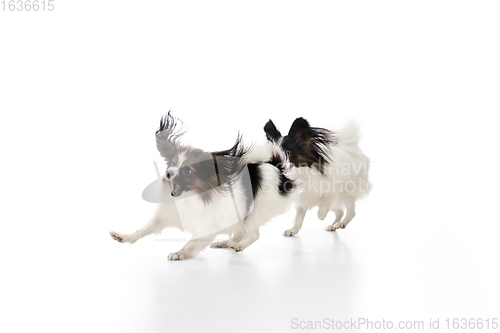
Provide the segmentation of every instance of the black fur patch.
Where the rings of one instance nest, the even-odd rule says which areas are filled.
[[[286,170],[286,166],[282,158],[279,154],[273,154],[272,158],[267,162],[269,163],[276,167],[280,172],[280,182],[278,186],[279,193],[284,196],[285,196],[291,192],[295,187],[295,183],[289,178],[285,175]]]
[[[256,164],[252,163],[247,165],[252,187],[252,195],[254,199],[261,188],[262,186],[262,177],[261,172],[259,168],[261,164]]]
[[[295,187],[295,183],[291,179],[287,177],[282,173],[280,175],[280,179],[279,190],[281,195],[285,196],[289,194]]]
[[[297,118],[292,125],[287,136],[284,137],[281,145],[283,149],[289,156],[291,162],[297,167],[304,166],[313,167],[317,168],[324,176],[324,165],[329,164],[330,160],[327,153],[328,146],[333,143],[333,132],[323,128],[311,127],[306,119],[302,118]]]
[[[278,141],[282,136],[280,132],[276,127],[270,118],[269,120],[264,127],[264,130],[266,134],[267,139],[270,141],[277,143]]]
[[[273,154],[273,155],[269,161],[267,162],[269,163],[277,168],[281,171],[283,172],[286,171],[286,167],[282,158],[279,154]]]

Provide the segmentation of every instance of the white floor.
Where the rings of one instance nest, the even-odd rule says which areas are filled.
[[[288,227],[292,212],[263,228],[262,238],[243,253],[235,253],[230,250],[209,249],[196,259],[177,262],[167,261],[167,254],[181,248],[187,237],[173,230],[166,230],[162,236],[146,238],[133,245],[115,243],[111,239],[101,244],[94,244],[103,250],[89,279],[92,289],[82,285],[67,293],[75,293],[85,300],[93,298],[82,311],[78,325],[91,329],[97,323],[110,331],[131,332],[213,332],[232,329],[238,332],[279,332],[292,331],[292,319],[299,321],[321,321],[327,318],[343,321],[362,317],[373,321],[390,320],[394,322],[423,320],[427,329],[430,318],[440,318],[443,328],[445,318],[498,316],[498,289],[493,276],[488,276],[487,269],[474,260],[474,249],[468,239],[462,240],[452,231],[438,225],[433,229],[409,224],[405,221],[389,220],[386,225],[368,214],[378,210],[367,200],[360,203],[357,216],[347,228],[333,233],[324,231],[325,222],[318,221],[315,210],[310,212],[299,235],[292,238],[282,237],[282,231]]]
[[[65,234],[59,227],[50,239],[50,226],[40,224],[41,232],[48,238],[40,239],[38,230],[23,234],[13,234],[2,259],[5,269],[2,297],[5,317],[1,324],[11,332],[31,332],[41,327],[56,332],[216,332],[231,330],[238,332],[293,332],[293,321],[305,326],[308,321],[367,319],[374,321],[424,321],[427,330],[430,318],[439,319],[443,328],[446,318],[479,318],[498,317],[499,301],[497,249],[496,234],[483,232],[480,226],[460,232],[463,223],[434,222],[429,225],[416,223],[423,215],[396,218],[400,213],[397,208],[383,216],[384,208],[375,203],[383,202],[382,192],[374,190],[371,196],[359,204],[357,216],[346,229],[331,233],[323,230],[327,222],[318,220],[315,211],[309,212],[300,235],[290,238],[281,236],[293,217],[293,211],[263,228],[261,238],[241,254],[224,249],[208,249],[195,259],[171,262],[167,260],[167,254],[181,248],[187,236],[175,230],[167,230],[160,236],[149,236],[132,245],[117,243],[108,234],[108,229],[129,232],[140,226],[138,217],[151,210],[151,204],[146,203],[137,211],[125,207],[120,215],[129,212],[130,217],[122,221],[105,216],[85,227],[85,222],[92,214],[74,218]]]

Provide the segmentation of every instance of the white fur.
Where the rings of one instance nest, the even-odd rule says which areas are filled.
[[[255,163],[269,160],[273,154],[279,154],[282,158],[286,159],[286,157],[281,150],[279,146],[273,143],[265,142],[258,142],[253,144],[252,145],[252,149],[246,154],[245,159],[247,163]]]
[[[262,187],[252,202],[248,202],[243,192],[243,182],[248,181],[240,177],[233,186],[231,194],[222,194],[212,189],[212,201],[208,204],[204,203],[200,196],[187,192],[160,205],[156,214],[150,222],[134,233],[126,235],[110,231],[112,238],[120,242],[134,243],[139,239],[150,234],[158,234],[167,227],[173,227],[192,234],[191,240],[180,250],[169,255],[168,260],[181,260],[195,256],[209,245],[218,234],[226,234],[230,236],[229,240],[211,244],[216,248],[232,248],[236,251],[242,251],[259,238],[259,228],[273,218],[286,212],[294,202],[297,210],[293,228],[285,231],[284,236],[294,236],[300,231],[306,212],[314,207],[318,207],[318,218],[324,221],[329,211],[335,211],[336,219],[324,229],[331,232],[344,227],[354,218],[356,201],[368,195],[370,188],[368,180],[369,160],[358,147],[359,137],[359,130],[354,122],[350,122],[341,130],[333,134],[332,143],[327,149],[327,154],[330,160],[329,164],[324,165],[324,175],[312,167],[293,167],[288,175],[299,186],[285,196],[279,193],[278,188],[280,172],[276,167],[265,162],[269,160],[273,154],[279,154],[287,167],[289,162],[279,146],[273,143],[254,146],[245,157],[246,163],[262,163],[259,168],[262,178]],[[174,167],[169,169],[175,174],[178,170]]]
[[[262,187],[258,193],[254,200],[254,208],[246,219],[244,224],[240,224],[238,229],[232,239],[229,241],[228,246],[238,252],[243,250],[249,246],[260,237],[259,228],[276,217],[285,213],[290,209],[292,203],[297,200],[299,192],[298,188],[284,196],[277,191],[279,180],[279,170],[275,167],[269,164],[263,164],[261,170],[262,178]]]
[[[352,120],[339,131],[334,133],[333,142],[328,148],[327,152],[330,162],[324,166],[324,177],[316,168],[306,167],[293,167],[290,174],[291,178],[299,182],[303,189],[296,204],[296,215],[293,228],[284,231],[284,236],[294,236],[300,231],[306,212],[312,208],[318,207],[318,218],[324,221],[329,211],[335,212],[336,218],[332,224],[324,229],[331,232],[344,227],[355,217],[355,204],[357,200],[365,197],[369,194],[371,187],[368,178],[368,174],[370,162],[358,146],[360,137],[358,127]]]
[[[281,195],[278,190],[280,171],[274,166],[264,162],[270,159],[272,153],[282,154],[283,160],[287,160],[279,148],[275,146],[263,145],[252,149],[245,158],[248,163],[263,162],[259,168],[263,179],[261,188],[252,202],[247,202],[243,192],[243,182],[248,181],[240,177],[232,187],[232,193],[222,194],[213,189],[212,200],[209,204],[204,203],[200,196],[187,192],[176,198],[170,197],[168,201],[160,205],[156,214],[150,222],[134,233],[126,235],[115,232],[110,232],[112,238],[120,242],[134,243],[141,238],[150,234],[159,234],[164,229],[170,227],[179,229],[192,234],[191,240],[180,250],[169,255],[167,259],[174,260],[186,259],[196,255],[210,244],[217,235],[224,234],[231,236],[230,240],[213,244],[213,247],[231,247],[239,252],[254,242],[259,236],[259,228],[276,216],[285,213],[299,194],[295,190],[285,196]],[[165,182],[165,187],[170,183]],[[244,217],[245,212],[249,212]]]

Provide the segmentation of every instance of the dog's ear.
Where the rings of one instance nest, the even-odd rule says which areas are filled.
[[[157,148],[160,153],[160,155],[168,161],[171,161],[175,156],[179,147],[179,138],[185,133],[182,127],[182,123],[179,127],[179,120],[173,117],[170,111],[166,115],[161,118],[160,123],[160,127],[156,132],[156,136]]]
[[[275,142],[277,143],[282,136],[280,132],[276,127],[272,121],[273,120],[270,120],[265,124],[264,129],[264,130],[266,134],[267,140],[271,142]]]
[[[161,156],[167,161],[172,161],[174,158],[176,154],[176,149],[177,147],[172,143],[166,140],[158,140],[157,138],[157,148],[160,153]]]
[[[291,127],[288,134],[289,139],[290,139],[296,142],[305,142],[309,139],[311,138],[312,134],[311,128],[307,120],[301,117],[300,118],[296,118]]]

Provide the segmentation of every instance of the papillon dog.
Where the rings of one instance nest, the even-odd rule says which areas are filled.
[[[220,248],[229,247],[238,252],[243,250],[259,238],[259,228],[276,216],[286,213],[298,196],[299,192],[297,185],[287,174],[289,161],[279,146],[272,144],[259,147],[244,147],[240,134],[232,148],[223,151],[209,152],[183,144],[181,138],[185,132],[178,119],[174,118],[170,112],[162,118],[156,134],[157,149],[166,162],[166,171],[161,183],[163,190],[169,193],[160,205],[154,217],[143,227],[132,234],[110,233],[113,239],[123,243],[133,243],[145,236],[152,234],[159,234],[164,228],[173,227],[192,234],[192,238],[180,250],[169,255],[168,260],[181,260],[193,257],[208,246],[217,235],[224,234],[231,236],[227,241],[213,243],[211,247]]]
[[[300,231],[306,212],[312,208],[318,207],[318,218],[324,221],[329,211],[335,212],[336,217],[332,224],[327,226],[325,230],[334,231],[340,228],[345,228],[355,215],[355,204],[357,200],[366,197],[372,189],[368,179],[370,162],[358,146],[360,137],[358,128],[354,122],[347,123],[345,127],[338,132],[334,132],[324,128],[312,127],[305,118],[297,118],[293,123],[287,135],[283,137],[272,121],[268,121],[264,127],[267,139],[272,145],[279,145],[285,153],[293,166],[289,176],[295,181],[301,183],[302,190],[296,205],[296,216],[292,228],[284,232],[284,236],[294,236]]]

